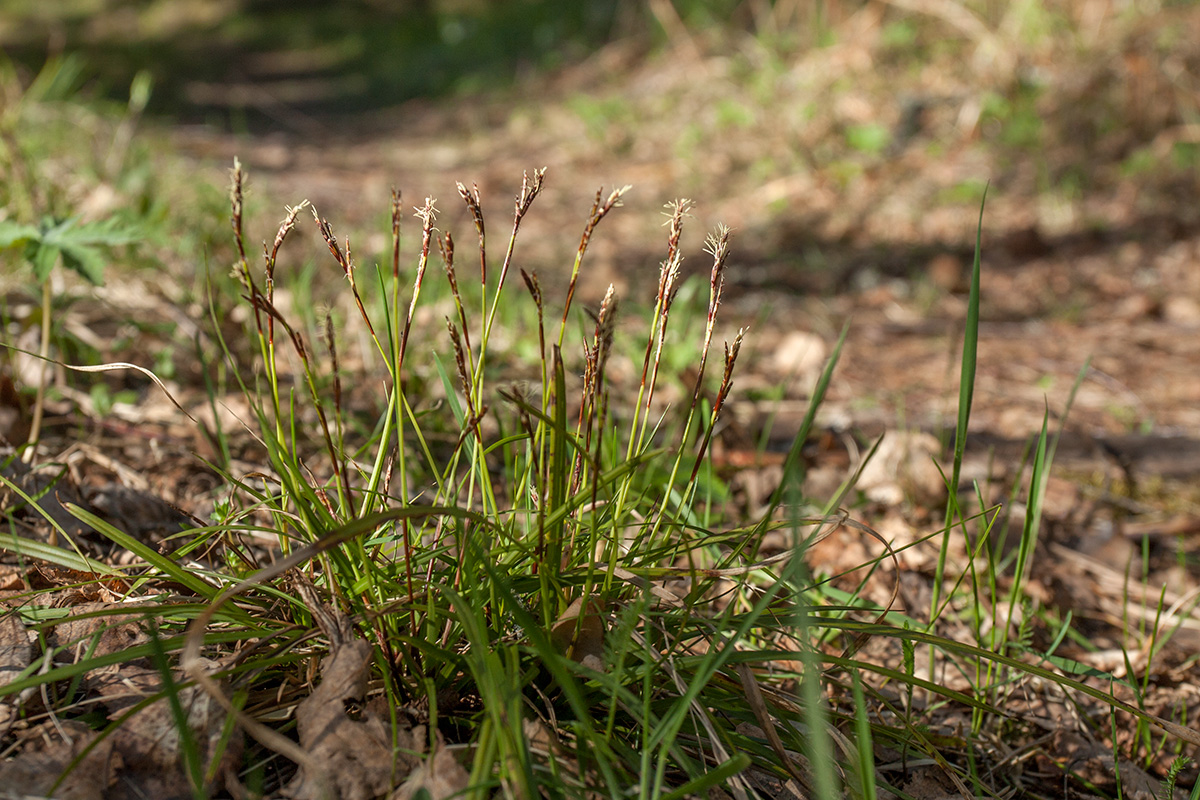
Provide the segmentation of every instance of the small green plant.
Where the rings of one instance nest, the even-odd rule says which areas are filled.
[[[136,228],[116,218],[93,222],[82,222],[78,216],[63,218],[46,216],[36,225],[22,224],[8,220],[0,220],[0,249],[20,249],[22,258],[31,269],[33,279],[40,288],[41,305],[39,357],[43,365],[39,377],[29,440],[31,446],[36,443],[40,435],[50,354],[52,308],[51,274],[57,266],[75,272],[93,285],[102,285],[107,250],[139,241],[140,233]]]
[[[866,155],[879,155],[887,148],[891,141],[891,133],[886,127],[877,123],[868,123],[849,126],[844,133],[846,141],[850,148]]]
[[[521,273],[533,312],[540,376],[535,392],[513,384],[488,390],[490,353],[520,224],[542,187],[540,171],[522,185],[498,272],[491,263],[478,191],[458,187],[479,238],[479,284],[460,282],[454,238],[435,234],[433,200],[416,209],[421,223],[418,265],[409,276],[400,267],[401,200],[393,200],[391,270],[381,270],[377,283],[361,284],[348,247],[319,216],[317,224],[387,371],[384,415],[363,440],[345,426],[341,372],[332,328],[326,326],[327,376],[302,335],[274,306],[275,255],[306,206],[291,208],[258,276],[243,255],[236,270],[255,312],[252,328],[267,379],[260,391],[246,385],[271,462],[271,483],[255,488],[230,475],[236,490],[222,512],[231,536],[246,518],[266,512],[274,522],[286,560],[237,588],[239,593],[267,585],[287,564],[302,567],[317,588],[369,627],[363,630],[401,671],[385,681],[385,693],[396,702],[416,690],[433,708],[449,688],[478,696],[486,712],[468,727],[480,745],[471,769],[473,788],[495,780],[525,794],[565,783],[569,793],[639,783],[645,796],[660,796],[671,787],[692,792],[736,776],[749,762],[744,755],[698,759],[678,746],[681,728],[730,725],[693,704],[736,650],[723,646],[667,692],[652,677],[670,662],[733,622],[733,605],[717,622],[696,607],[708,593],[706,578],[672,611],[655,585],[670,576],[696,575],[694,565],[731,563],[720,537],[701,529],[722,516],[706,497],[707,451],[730,389],[742,334],[726,347],[717,394],[700,402],[724,281],[730,233],[719,230],[707,243],[713,260],[691,402],[679,419],[676,445],[655,395],[668,353],[677,358],[669,330],[680,287],[680,236],[689,203],[672,204],[667,257],[661,264],[635,401],[610,406],[607,367],[613,352],[617,300],[611,290],[593,313],[594,325],[570,371],[582,373],[582,384],[568,383],[566,340],[577,279],[595,227],[618,206],[624,190],[597,195],[580,243],[563,309],[550,316],[536,275]],[[445,326],[450,358],[414,361],[415,343],[430,344],[431,334],[412,325],[436,253],[451,291]],[[532,700],[541,719],[559,718],[560,733],[578,741],[581,772],[572,777],[528,752],[522,721]],[[283,386],[285,343],[310,401],[305,411]],[[442,416],[423,411],[408,399],[416,386],[441,395]],[[234,229],[241,247],[241,170],[234,168]],[[560,700],[545,708],[537,698],[546,679]],[[737,623],[748,631],[768,608],[760,598],[757,611]],[[375,319],[367,288],[389,299]],[[461,727],[460,711],[441,705],[442,717]],[[612,624],[632,634],[615,638],[604,631]],[[427,676],[423,686],[399,675]],[[202,634],[207,614],[192,630]]]
[[[1037,104],[1041,94],[1041,88],[1033,85],[1022,85],[1008,96],[990,92],[984,97],[981,121],[985,131],[995,131],[998,141],[1014,149],[1027,150],[1038,147],[1044,138],[1044,123]]]
[[[13,250],[30,272],[40,303],[39,357],[42,362],[28,443],[36,444],[41,432],[52,330],[52,276],[57,268],[75,273],[94,286],[102,285],[106,265],[113,250],[142,241],[147,235],[138,224],[119,214],[90,219],[68,207],[66,188],[44,177],[31,128],[45,124],[46,109],[69,102],[77,96],[85,68],[79,56],[66,56],[49,60],[28,87],[20,88],[8,61],[0,62],[0,85],[17,99],[0,113],[0,160],[12,176],[1,194],[10,215],[0,220],[0,251]],[[112,134],[111,144],[94,169],[115,174],[123,168],[134,128],[150,97],[149,75],[141,72],[132,83],[128,106]]]
[[[431,709],[429,724],[473,744],[466,796],[484,796],[498,785],[513,794],[620,794],[632,786],[641,797],[686,796],[719,784],[745,788],[746,769],[803,776],[819,797],[836,797],[844,782],[867,797],[877,790],[871,754],[876,746],[912,748],[945,764],[941,745],[911,716],[871,725],[869,707],[892,707],[891,680],[917,690],[964,704],[974,710],[972,736],[992,729],[1007,693],[1030,674],[1097,698],[1160,726],[1169,724],[1046,667],[1026,662],[1027,634],[1007,640],[1013,617],[991,620],[996,633],[976,646],[944,637],[932,629],[963,592],[934,595],[928,623],[882,608],[807,572],[802,553],[841,525],[881,542],[878,535],[843,512],[802,518],[801,454],[842,346],[835,347],[762,518],[738,527],[706,484],[713,433],[730,392],[742,333],[726,346],[716,392],[704,403],[704,382],[721,302],[730,234],[720,229],[707,242],[712,260],[704,325],[682,342],[676,339],[685,201],[673,204],[646,336],[634,351],[642,368],[634,391],[614,395],[607,369],[616,351],[617,297],[610,291],[593,311],[577,356],[566,347],[577,278],[597,225],[619,205],[623,190],[594,198],[561,309],[551,311],[535,274],[522,272],[539,362],[529,385],[495,384],[490,362],[510,273],[522,221],[542,188],[542,172],[523,182],[501,257],[493,262],[479,192],[459,185],[477,240],[479,282],[462,281],[455,238],[436,229],[432,199],[415,209],[421,226],[414,270],[401,269],[401,200],[393,198],[391,264],[364,284],[346,242],[312,214],[385,368],[383,417],[363,435],[347,428],[336,336],[326,324],[324,364],[273,303],[277,248],[299,220],[305,204],[291,209],[258,271],[243,257],[236,268],[255,313],[249,329],[261,352],[263,385],[247,388],[272,469],[253,484],[230,475],[234,490],[223,512],[229,541],[258,530],[265,514],[286,558],[227,589],[192,626],[183,663],[198,665],[208,620],[237,596],[255,604],[280,595],[279,579],[297,569],[374,647],[382,694],[392,706],[415,701]],[[1041,436],[1020,559],[968,578],[979,602],[1020,606],[1053,442]],[[446,356],[423,360],[440,337],[413,325],[437,256],[451,292],[443,310]],[[958,479],[971,403],[979,300],[976,254],[952,482]],[[689,403],[673,415],[655,401],[666,368],[691,339],[696,375]],[[904,674],[856,655],[868,638],[898,641],[912,662],[917,644],[930,649],[930,676],[910,664]],[[977,689],[969,694],[944,687],[933,667],[975,663]],[[772,530],[789,531],[794,546],[781,557],[758,559],[756,542]],[[550,725],[564,748],[547,757],[529,747],[530,725]],[[265,735],[259,740],[298,761],[305,775],[319,773],[320,764]],[[976,772],[945,766],[961,791],[983,786]],[[976,520],[951,501],[943,533]],[[241,242],[241,170],[234,168],[234,227]],[[289,614],[299,621],[317,613],[313,603],[292,599]],[[284,383],[285,347],[298,369],[298,383]],[[446,704],[450,695],[472,697],[477,712]],[[389,299],[373,316],[367,292]],[[812,768],[798,768],[791,753],[802,753]],[[887,546],[868,572],[892,557]]]

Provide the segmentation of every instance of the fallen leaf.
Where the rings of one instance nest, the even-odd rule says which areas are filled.
[[[601,602],[594,598],[588,598],[585,609],[584,597],[572,602],[551,628],[551,639],[558,650],[569,658],[599,672],[604,669],[604,642],[606,631]]]
[[[181,727],[168,697],[161,697],[125,719],[103,742],[104,751],[122,766],[102,781],[104,800],[134,800],[151,797],[161,800],[187,800],[195,796],[192,779],[184,765],[185,750]],[[148,640],[140,625],[141,615],[128,613],[129,605],[102,603],[84,603],[71,607],[72,615],[59,622],[46,634],[46,645],[71,659],[119,654]],[[210,794],[226,787],[240,762],[243,744],[241,733],[226,734],[227,713],[197,686],[184,686],[187,677],[173,674],[172,679],[179,687],[176,697],[186,720],[186,729],[200,761],[199,768],[212,777],[204,788]],[[143,660],[127,660],[86,672],[82,682],[89,699],[112,720],[163,691],[163,673]],[[58,749],[21,755],[17,760],[16,769],[51,758],[63,758],[55,775],[60,774],[79,751],[77,739],[70,746],[62,741]],[[96,773],[80,764],[71,774],[93,783]],[[213,770],[209,766],[224,741],[220,764]],[[122,610],[123,614],[95,613]],[[217,667],[210,662],[205,666],[211,671]]]
[[[55,724],[46,723],[35,730],[20,753],[12,759],[0,762],[0,772],[3,776],[3,788],[8,796],[54,797],[58,800],[108,800],[106,792],[120,766],[120,758],[114,755],[112,740],[102,739],[59,784],[59,779],[70,764],[90,745],[97,735],[81,722],[63,721]]]
[[[330,643],[330,653],[321,664],[321,684],[297,707],[296,716],[300,745],[310,754],[312,763],[321,765],[323,774],[314,774],[302,765],[299,773],[283,791],[284,796],[302,800],[326,800],[328,791],[341,800],[370,800],[390,792],[398,779],[408,775],[418,764],[425,737],[424,726],[405,725],[399,720],[394,731],[390,712],[381,696],[363,704],[372,653],[371,645],[356,635],[352,624],[346,616],[320,603],[312,586],[298,581],[297,589]]]
[[[1100,746],[1093,746],[1077,754],[1068,765],[1068,773],[1078,777],[1095,786],[1115,792],[1117,786],[1116,775],[1119,770],[1122,795],[1131,800],[1160,800],[1167,796],[1162,782],[1128,759],[1122,758],[1116,763],[1111,749]],[[1182,800],[1188,794],[1181,788],[1176,788],[1173,797]]]
[[[463,792],[469,785],[470,780],[469,775],[447,747],[441,746],[439,736],[439,745],[430,757],[413,770],[409,777],[391,796],[389,800],[411,800],[423,789],[434,800],[444,800]]]
[[[0,444],[6,443],[12,446],[18,446],[24,444],[29,435],[31,422],[30,416],[11,377],[7,374],[0,374]]]
[[[19,593],[27,588],[25,578],[29,569],[28,565],[0,565],[0,592],[4,593],[15,592]]]
[[[32,649],[26,630],[16,611],[9,611],[0,617],[0,686],[10,683],[31,663]],[[0,736],[5,735],[19,715],[20,695],[7,695],[0,702]]]
[[[823,339],[818,335],[804,331],[794,330],[781,334],[779,340],[772,345],[770,352],[763,354],[763,366],[779,378],[792,377],[798,379],[800,383],[806,385],[814,381],[826,361],[828,349]]]
[[[126,720],[111,736],[113,750],[121,759],[122,767],[113,786],[105,795],[105,800],[138,800],[149,797],[165,800],[189,800],[194,797],[192,782],[184,765],[185,753],[179,725],[168,698],[161,698]],[[187,728],[196,748],[201,770],[214,777],[205,787],[206,797],[221,790],[235,774],[242,757],[242,735],[236,732],[227,740],[218,769],[210,769],[210,762],[216,755],[224,735],[227,715],[199,686],[179,688],[177,696],[187,722]],[[142,690],[160,691],[163,676],[155,671],[146,669],[133,672],[125,679],[119,672],[108,685],[110,717],[114,709],[139,702]],[[140,686],[114,695],[111,690],[132,685],[136,678]],[[177,674],[173,679],[181,684],[187,679]]]
[[[887,505],[898,505],[908,499],[920,506],[935,506],[946,498],[946,485],[934,462],[942,450],[939,441],[930,434],[918,431],[893,431],[888,432],[872,458],[862,470],[856,487],[872,500]]]
[[[126,612],[131,608],[128,604],[110,603],[82,603],[71,607],[71,614],[53,627],[47,635],[47,645],[56,648],[70,648],[77,659],[86,655],[97,657],[124,651],[147,640],[139,624],[141,616],[127,613],[101,614],[108,610]]]
[[[34,538],[71,549],[72,545],[79,548],[78,541],[91,533],[92,529],[77,519],[65,508],[67,503],[84,504],[79,491],[61,467],[37,468],[31,469],[20,460],[8,459],[0,465],[0,504],[0,511],[12,516],[13,521],[27,524],[32,530]],[[59,536],[59,528],[70,541],[64,542]],[[26,501],[26,496],[32,500],[32,504]],[[21,491],[14,491],[9,485]]]

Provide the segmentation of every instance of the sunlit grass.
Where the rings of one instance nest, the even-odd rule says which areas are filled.
[[[803,445],[817,429],[817,412],[836,375],[844,333],[819,379],[765,511],[751,520],[734,516],[714,463],[712,442],[736,383],[742,330],[718,347],[723,282],[733,239],[721,228],[708,239],[709,276],[681,291],[681,235],[689,205],[672,203],[658,281],[625,298],[611,292],[584,309],[574,293],[592,241],[624,192],[597,192],[592,209],[580,209],[580,243],[564,296],[550,297],[522,260],[518,233],[548,177],[529,173],[499,234],[476,189],[458,186],[471,228],[455,237],[440,228],[435,201],[391,203],[390,247],[375,265],[308,205],[293,206],[260,257],[261,231],[248,231],[240,165],[233,186],[233,281],[217,257],[208,302],[214,347],[196,358],[221,362],[208,389],[214,410],[225,398],[219,375],[250,401],[246,429],[209,429],[225,484],[211,526],[188,531],[189,542],[168,555],[78,508],[78,517],[129,555],[120,566],[5,532],[0,547],[27,564],[47,561],[102,581],[131,602],[157,637],[128,651],[59,663],[78,642],[59,643],[0,690],[7,700],[70,684],[45,713],[74,714],[79,680],[90,671],[144,656],[159,666],[166,701],[199,683],[256,742],[239,766],[259,782],[264,759],[315,774],[323,767],[295,743],[298,706],[322,680],[317,662],[337,646],[321,614],[342,618],[371,649],[368,693],[394,713],[415,708],[431,734],[452,744],[470,776],[469,795],[691,797],[718,785],[736,795],[767,794],[761,780],[793,781],[810,795],[867,797],[901,788],[887,761],[933,763],[962,794],[994,796],[1021,786],[996,775],[1006,762],[997,745],[1030,740],[1009,705],[1047,685],[1091,709],[1088,730],[1118,751],[1117,727],[1130,726],[1141,761],[1197,744],[1196,733],[1146,711],[1150,676],[1127,652],[1123,679],[1057,654],[1063,641],[1086,642],[1069,615],[1049,611],[1027,591],[1056,444],[1049,413],[1029,449],[1030,475],[1010,486],[1004,509],[989,504],[981,487],[959,487],[975,382],[981,291],[982,218],[968,296],[955,436],[945,479],[951,491],[943,519],[910,546],[938,549],[928,606],[902,608],[896,600],[899,549],[874,532],[860,510],[839,508],[853,486],[857,463],[835,497],[805,497]],[[1154,655],[1182,624],[1173,603],[1142,576],[1141,595],[1126,597],[1127,625]],[[806,553],[839,530],[864,537],[876,555],[859,568],[835,577],[812,571]],[[281,261],[282,244],[299,225],[313,226],[323,247],[303,264]],[[21,620],[44,637],[66,618],[31,603],[48,590],[19,593]],[[323,291],[302,291],[296,276],[344,290],[349,318],[310,302]],[[187,768],[198,793],[219,756],[186,746]],[[231,454],[236,436],[257,441],[266,459],[247,472]],[[636,305],[647,327],[633,342],[621,337],[615,321]],[[634,364],[635,384],[615,387],[608,370],[616,357]],[[782,530],[790,537],[784,553],[759,557],[761,538]],[[36,205],[32,183],[10,187],[5,206]],[[692,382],[663,401],[682,364],[696,368]],[[1019,514],[1015,547],[1001,547],[1009,514]],[[38,499],[1,476],[25,508]],[[868,599],[881,582],[893,591],[888,605]],[[55,186],[54,200],[69,209],[71,192]],[[1033,636],[1038,624],[1051,628],[1047,646]],[[212,675],[201,669],[201,656],[222,665]],[[227,324],[240,304],[246,325]],[[187,674],[171,671],[178,654]]]

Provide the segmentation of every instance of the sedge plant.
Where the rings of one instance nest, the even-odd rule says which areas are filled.
[[[737,723],[713,717],[702,698],[737,648],[728,646],[695,663],[700,645],[730,624],[752,640],[777,588],[760,594],[761,573],[738,562],[731,535],[702,529],[698,520],[721,517],[697,492],[716,423],[729,396],[744,330],[726,344],[714,394],[708,396],[706,370],[714,342],[731,236],[718,229],[706,247],[712,262],[704,338],[697,347],[698,377],[681,414],[656,402],[663,351],[672,346],[670,320],[681,279],[681,234],[690,203],[670,204],[666,257],[660,265],[650,331],[644,340],[636,400],[614,404],[606,371],[614,352],[618,300],[611,288],[595,310],[590,334],[574,354],[567,346],[577,282],[591,238],[626,190],[598,192],[584,226],[561,312],[549,312],[537,275],[522,271],[523,293],[536,321],[540,384],[532,391],[512,384],[492,386],[488,359],[500,309],[509,299],[518,231],[546,180],[543,169],[525,176],[498,267],[490,261],[488,231],[478,189],[457,186],[476,230],[478,282],[462,279],[454,237],[438,231],[433,199],[416,208],[420,229],[415,268],[401,269],[401,198],[393,197],[391,263],[365,281],[350,248],[314,210],[312,215],[384,370],[380,419],[364,440],[350,439],[334,333],[326,331],[327,376],[308,342],[275,303],[279,249],[307,206],[291,207],[258,268],[251,266],[242,231],[242,170],[235,164],[232,194],[238,277],[253,311],[251,330],[262,364],[258,385],[245,384],[272,469],[252,482],[239,478],[244,508],[231,519],[261,520],[276,531],[280,554],[353,618],[377,649],[382,690],[398,704],[418,702],[437,712],[436,724],[475,743],[471,783],[482,791],[493,782],[521,795],[548,787],[619,789],[640,781],[646,797],[687,786],[689,793],[737,777],[751,762],[725,741]],[[447,358],[416,360],[432,336],[414,324],[436,259],[450,293],[444,307]],[[555,736],[573,745],[571,769],[530,750],[524,726],[531,720],[554,721]],[[745,575],[751,614],[734,602],[706,609],[722,572]],[[437,700],[449,694],[476,697],[483,715],[464,721],[461,710]],[[411,399],[417,393],[439,396],[440,418]],[[284,362],[295,365],[296,383],[285,379]],[[670,687],[658,683],[663,668],[675,676]],[[681,584],[677,594],[662,588],[668,580]]]

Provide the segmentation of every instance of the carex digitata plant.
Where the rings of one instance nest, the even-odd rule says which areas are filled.
[[[519,270],[524,287],[510,285],[520,227],[544,186],[545,170],[524,175],[498,267],[491,252],[480,190],[457,185],[475,232],[478,278],[466,279],[453,234],[439,230],[434,199],[414,209],[421,229],[413,266],[402,263],[402,198],[392,196],[390,264],[364,271],[327,221],[311,210],[316,227],[348,289],[375,363],[383,401],[367,425],[349,401],[336,327],[328,315],[321,324],[322,356],[276,303],[279,249],[310,206],[291,207],[258,267],[247,256],[242,218],[243,171],[235,162],[232,195],[237,277],[251,312],[248,324],[259,367],[254,381],[240,378],[254,411],[249,426],[266,452],[269,469],[229,478],[232,489],[221,523],[209,531],[227,544],[233,577],[192,624],[182,659],[189,675],[216,697],[226,694],[199,665],[203,642],[258,641],[228,677],[241,704],[222,700],[254,738],[309,770],[320,769],[310,754],[245,710],[298,701],[312,656],[320,651],[318,627],[333,649],[352,632],[371,646],[370,691],[388,707],[397,748],[405,719],[421,718],[434,749],[443,739],[468,748],[470,796],[593,796],[684,797],[720,784],[741,796],[753,796],[751,774],[796,781],[814,796],[876,795],[876,747],[933,760],[964,793],[985,787],[973,756],[956,766],[914,706],[915,689],[976,711],[970,736],[981,736],[980,717],[1002,719],[990,693],[956,691],[917,673],[918,645],[927,646],[932,661],[968,660],[1054,681],[1192,742],[1194,734],[1118,701],[1114,696],[993,648],[953,641],[923,623],[807,573],[804,551],[840,527],[878,542],[882,555],[861,567],[868,576],[896,555],[877,533],[845,514],[803,516],[814,505],[801,494],[802,453],[845,340],[844,331],[811,394],[809,409],[784,461],[783,477],[758,520],[729,520],[711,469],[713,433],[729,398],[744,331],[724,345],[722,367],[708,380],[730,248],[730,231],[721,227],[706,240],[711,265],[701,341],[677,342],[672,324],[681,280],[681,234],[691,206],[685,199],[668,205],[667,238],[644,339],[632,345],[617,341],[618,298],[611,286],[582,328],[573,306],[589,243],[629,187],[594,195],[559,311],[548,300],[536,273]],[[500,330],[518,323],[537,357],[530,383],[498,378]],[[679,410],[659,402],[665,351],[693,347],[696,376]],[[888,638],[901,652],[897,664],[859,655],[870,638]],[[612,386],[609,367],[631,349],[637,386]],[[758,541],[773,529],[791,533],[789,549],[760,558]],[[430,326],[426,309],[440,310],[443,323]],[[955,746],[982,753],[976,742],[964,739]]]
[[[572,265],[561,312],[549,308],[536,273],[520,270],[524,291],[509,285],[520,226],[544,186],[545,169],[524,176],[498,269],[492,259],[479,189],[457,185],[477,235],[478,281],[464,281],[453,235],[436,228],[437,210],[431,198],[415,210],[421,231],[415,267],[402,265],[400,195],[392,199],[390,269],[361,270],[345,240],[305,202],[290,209],[257,267],[247,253],[242,216],[243,170],[235,163],[231,195],[237,278],[252,312],[249,325],[260,365],[256,382],[244,381],[271,471],[230,478],[238,497],[227,512],[229,542],[244,534],[273,536],[276,560],[218,599],[261,591],[286,597],[286,573],[298,572],[348,615],[375,648],[381,690],[399,705],[420,705],[436,727],[476,742],[472,777],[532,789],[551,773],[558,785],[640,786],[647,796],[672,785],[724,780],[745,765],[727,749],[695,693],[718,673],[673,665],[669,682],[662,683],[662,665],[695,650],[715,629],[711,611],[696,608],[723,573],[703,570],[723,556],[698,522],[715,518],[714,508],[698,509],[697,489],[716,423],[729,395],[744,331],[726,344],[715,395],[705,390],[729,252],[730,232],[722,227],[706,243],[712,262],[703,341],[696,343],[696,379],[683,415],[667,413],[656,399],[664,351],[672,346],[670,322],[681,279],[681,235],[691,204],[684,200],[668,205],[667,254],[661,263],[636,391],[613,394],[608,383],[620,302],[611,286],[593,313],[588,335],[573,348],[568,343],[577,284],[590,241],[629,187],[595,195]],[[382,412],[364,436],[351,431],[334,324],[325,318],[322,356],[275,302],[280,247],[309,209],[384,370]],[[536,325],[536,385],[497,382],[488,366],[502,307],[524,301]],[[553,720],[554,739],[571,744],[576,762],[564,774],[555,758],[532,758],[525,723]],[[415,326],[419,305],[439,271],[445,332],[429,366],[430,333]],[[707,745],[680,744],[679,727],[690,720]],[[279,612],[307,626],[310,613],[298,599]],[[417,385],[442,397],[433,410],[411,395]],[[262,558],[248,549],[233,561],[261,566]],[[668,577],[683,586],[676,594],[662,588]]]

